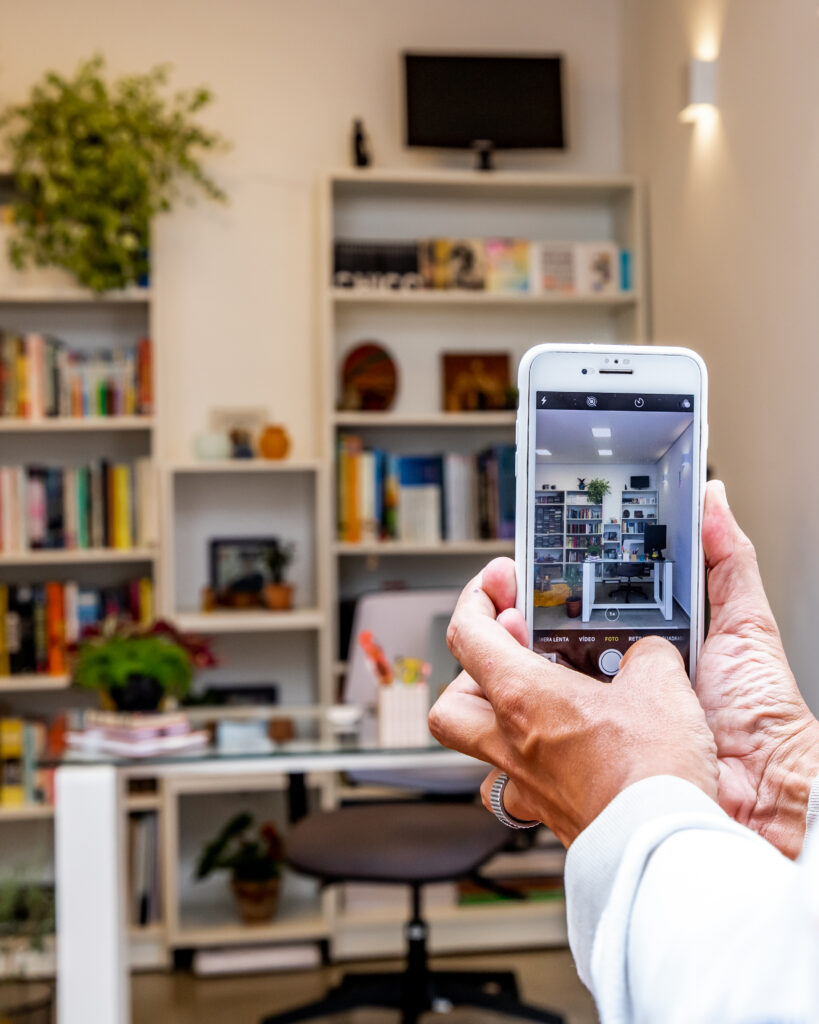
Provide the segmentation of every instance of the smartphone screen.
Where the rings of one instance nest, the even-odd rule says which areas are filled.
[[[649,634],[665,638],[678,648],[691,674],[694,521],[695,463],[695,394],[685,393],[653,394],[537,390],[535,394],[534,428],[530,435],[535,446],[534,473],[530,483],[533,506],[530,510],[534,533],[531,624],[534,651],[603,681],[613,678],[624,653],[635,642]]]

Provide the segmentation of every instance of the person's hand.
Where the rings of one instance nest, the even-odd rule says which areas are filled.
[[[448,630],[450,648],[465,670],[437,701],[430,714],[430,729],[440,742],[489,763],[511,777],[503,798],[509,814],[525,820],[536,819],[548,825],[566,846],[626,787],[644,778],[665,773],[689,780],[716,800],[718,772],[714,742],[677,651],[664,640],[648,636],[629,649],[612,684],[601,683],[575,671],[551,663],[522,645],[526,638],[522,617],[514,610],[515,576],[512,560],[498,558],[464,589]],[[494,773],[483,787],[484,800]]]
[[[753,546],[739,528],[729,508],[721,481],[710,481],[706,493],[703,535],[711,610],[710,628],[697,667],[696,692],[716,741],[720,768],[719,803],[732,817],[755,830],[792,858],[800,852],[804,837],[807,802],[811,782],[819,773],[819,725],[803,700],[786,659],[781,639],[763,588]]]

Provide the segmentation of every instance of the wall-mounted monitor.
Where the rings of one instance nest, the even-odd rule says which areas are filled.
[[[558,55],[488,55],[416,53],[404,53],[406,105],[406,140],[409,147],[475,149],[483,155],[482,170],[491,168],[490,156],[493,149],[565,149],[562,84],[562,57]]]

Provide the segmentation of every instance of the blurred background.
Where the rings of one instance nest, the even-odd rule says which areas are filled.
[[[813,711],[819,712],[814,615],[819,604],[818,477],[816,463],[817,330],[819,13],[815,0],[414,0],[300,0],[145,0],[138,4],[84,0],[23,4],[0,1],[0,110],[28,104],[48,71],[71,79],[81,62],[100,54],[106,82],[170,65],[161,96],[205,86],[211,97],[187,114],[210,141],[191,152],[222,202],[185,179],[167,211],[126,230],[122,202],[100,236],[133,232],[132,256],[93,250],[81,277],[72,261],[17,269],[0,256],[0,351],[6,368],[0,436],[1,600],[22,622],[58,584],[63,634],[15,664],[11,633],[0,646],[1,756],[11,767],[0,786],[3,870],[12,890],[25,877],[53,891],[53,780],[42,778],[21,796],[15,773],[26,743],[85,729],[105,683],[77,684],[74,642],[105,620],[168,621],[185,634],[192,670],[189,725],[225,750],[340,735],[327,709],[356,702],[351,625],[360,596],[398,589],[454,589],[492,555],[512,551],[501,520],[450,535],[395,536],[380,522],[351,522],[342,491],[351,460],[364,451],[469,457],[511,445],[514,419],[505,400],[483,421],[441,395],[444,353],[507,353],[512,372],[528,345],[557,339],[689,345],[704,356],[710,375],[710,464],[754,546],[794,673]],[[190,788],[167,774],[125,779],[132,964],[145,970],[134,986],[135,1021],[248,1020],[320,995],[329,976],[320,961],[401,955],[405,905],[354,889],[330,907],[314,880],[294,882],[273,918],[248,938],[223,880],[192,881],[203,847],[237,811],[247,809],[285,835],[294,819],[292,784],[271,792],[256,778],[237,794],[224,779]],[[492,237],[616,244],[630,267],[615,294],[560,302],[527,285],[523,295],[440,291],[338,297],[339,244]],[[563,147],[497,150],[492,171],[478,172],[469,149],[407,144],[404,53],[561,56]],[[526,995],[579,1021],[596,1019],[567,955],[561,905],[547,924],[532,915],[457,919],[468,898],[445,893],[432,951],[476,955],[481,965],[507,964],[510,949],[535,949],[522,960]],[[9,119],[0,156],[3,244],[25,225],[26,172],[77,154],[48,142],[62,133],[77,141],[70,112],[41,122],[28,150]],[[245,1010],[231,1012],[244,981],[198,990],[190,964],[203,950],[296,950],[266,967]],[[108,495],[100,523],[52,522],[48,473],[35,511],[14,491],[17,466],[57,468],[69,495]],[[346,776],[308,778],[301,802],[327,810],[363,796]],[[285,582],[296,588],[278,612],[270,594],[250,599],[235,578],[255,574],[260,587]],[[45,924],[46,950],[30,951],[38,978],[54,977],[53,922]],[[49,338],[58,339],[53,369],[71,380],[48,407]],[[18,357],[29,360],[24,394],[7,390]],[[543,851],[519,876],[560,874]],[[40,202],[50,197],[28,182],[36,237]],[[54,201],[54,224],[80,214]],[[78,241],[51,237],[51,256]],[[13,954],[6,978],[22,973]]]

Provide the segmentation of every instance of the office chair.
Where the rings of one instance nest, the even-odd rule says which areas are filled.
[[[423,915],[422,892],[424,885],[469,878],[491,890],[504,892],[503,887],[479,876],[479,868],[508,843],[511,832],[477,804],[410,803],[397,805],[369,804],[310,815],[292,828],[287,841],[287,859],[292,869],[317,878],[325,885],[346,881],[408,885],[412,899],[412,912],[404,930],[408,946],[404,971],[348,974],[321,1000],[265,1018],[262,1024],[298,1024],[365,1007],[399,1010],[401,1024],[415,1024],[425,1012],[446,1010],[456,1006],[470,1006],[516,1019],[555,1024],[566,1024],[559,1014],[520,1002],[515,974],[510,971],[434,971],[429,968],[427,946],[428,924]]]
[[[630,603],[630,597],[631,593],[636,592],[646,600],[648,600],[648,596],[640,586],[634,586],[634,579],[644,579],[645,563],[635,562],[637,563],[624,563],[621,568],[620,579],[621,585],[611,591],[610,596],[613,596],[623,591],[626,595],[626,603]]]

